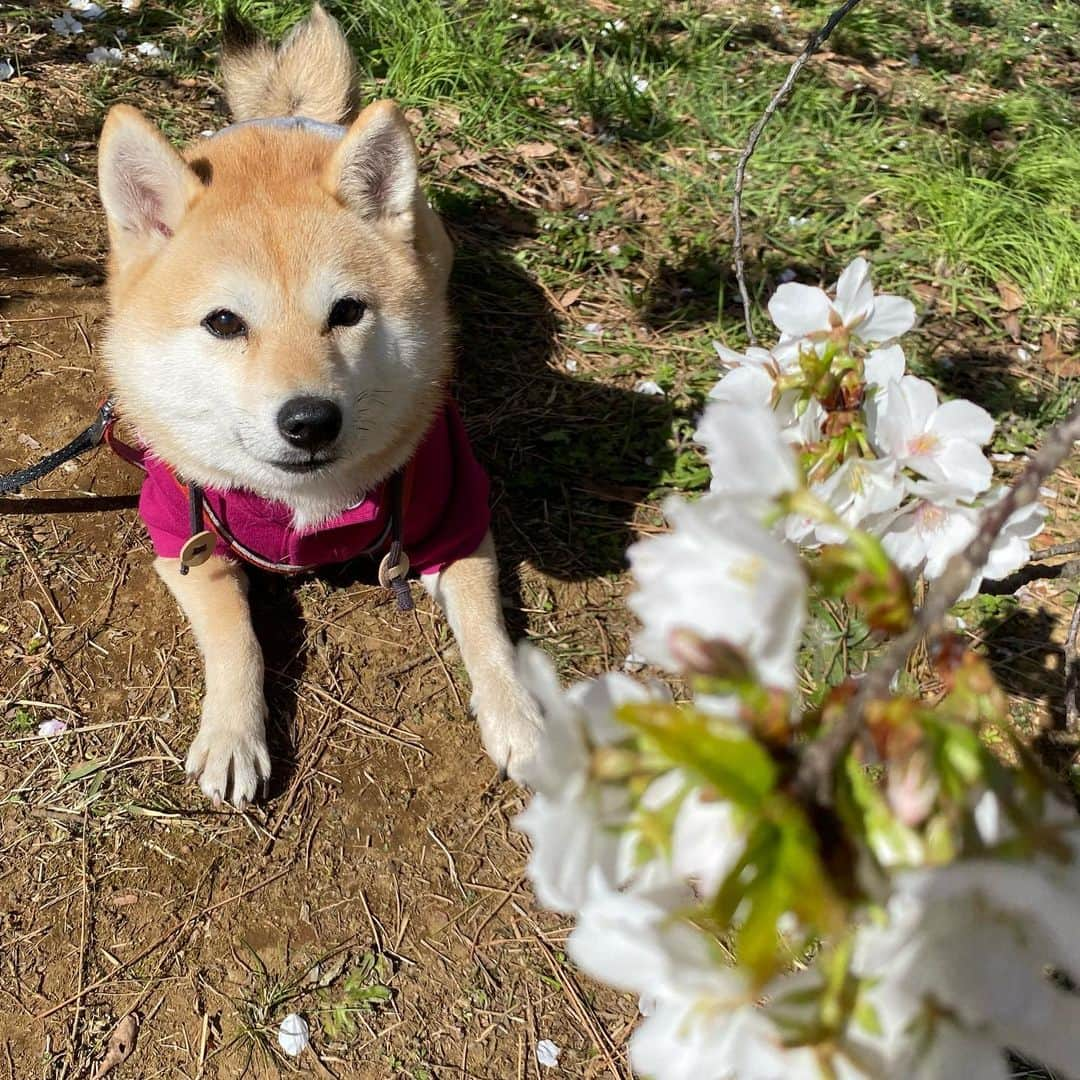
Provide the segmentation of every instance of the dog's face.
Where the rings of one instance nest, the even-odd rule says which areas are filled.
[[[366,110],[348,130],[301,124],[240,125],[191,148],[182,159],[134,109],[114,109],[102,134],[101,190],[110,225],[112,309],[105,353],[121,409],[150,447],[186,477],[214,487],[243,487],[293,505],[299,523],[313,523],[342,509],[408,458],[430,422],[447,378],[445,286],[450,244],[417,188],[415,153],[401,114],[381,103]]]

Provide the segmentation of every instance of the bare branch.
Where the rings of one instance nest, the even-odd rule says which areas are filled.
[[[1048,432],[1042,445],[1004,497],[985,511],[977,534],[968,547],[952,557],[941,577],[930,591],[911,628],[891,643],[882,657],[864,676],[845,716],[806,747],[796,778],[796,786],[802,794],[825,805],[830,802],[833,775],[837,765],[857,735],[867,703],[888,696],[893,679],[904,667],[913,648],[925,637],[933,639],[943,631],[946,615],[984,564],[999,533],[1011,516],[1037,499],[1040,487],[1072,451],[1074,443],[1080,439],[1080,408],[1079,404],[1066,419]],[[1075,656],[1076,643],[1073,639],[1068,656]]]
[[[1080,541],[1075,541],[1056,545],[1034,551],[1031,555],[1031,562],[1041,561],[1061,556],[1074,554],[1080,552]]]
[[[742,219],[742,197],[747,165],[767,124],[787,96],[803,67],[831,34],[840,21],[858,4],[861,0],[847,0],[832,13],[824,24],[810,35],[802,51],[791,66],[782,84],[751,131],[746,145],[736,164],[733,202],[734,246],[734,269],[740,294],[749,342],[756,345],[756,338],[753,330],[750,301],[745,279],[744,246]]]
[[[1078,597],[1071,620],[1064,653],[1065,689],[1065,712],[1066,730],[1075,735],[1080,729],[1080,659],[1078,637],[1080,633],[1080,597]]]

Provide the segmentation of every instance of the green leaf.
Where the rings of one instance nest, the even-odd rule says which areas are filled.
[[[673,705],[629,704],[619,708],[619,718],[642,734],[660,754],[674,764],[680,765],[715,788],[718,795],[750,810],[756,809],[775,786],[777,770],[767,751],[755,741],[732,729],[718,730],[716,720],[692,709]]]
[[[75,766],[64,775],[59,782],[59,786],[61,786],[81,780],[90,775],[96,772],[107,764],[107,759],[91,759]]]
[[[712,914],[726,924],[736,921],[735,948],[737,960],[762,984],[779,971],[786,962],[779,952],[779,921],[789,912],[797,917],[809,933],[829,931],[840,922],[841,906],[833,891],[817,851],[817,838],[801,811],[786,799],[772,798],[766,809],[766,814],[752,830],[743,859],[730,871],[712,906]]]

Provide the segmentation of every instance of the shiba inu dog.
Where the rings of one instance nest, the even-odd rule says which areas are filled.
[[[99,187],[109,227],[109,322],[103,349],[119,409],[138,433],[146,476],[140,506],[158,555],[155,566],[190,621],[206,667],[201,726],[187,756],[187,771],[215,803],[246,804],[269,775],[262,656],[251,624],[243,560],[285,568],[342,560],[363,550],[379,554],[395,527],[424,584],[444,608],[472,683],[472,702],[485,748],[497,765],[518,779],[535,753],[542,726],[536,705],[517,680],[499,599],[495,550],[487,524],[486,484],[446,390],[451,365],[446,289],[452,254],[448,236],[418,187],[416,151],[406,121],[394,103],[382,101],[357,109],[357,67],[337,23],[317,5],[276,50],[260,39],[226,43],[222,73],[234,124],[178,153],[141,112],[119,104],[108,114],[100,144]],[[200,563],[189,555],[188,538],[209,526]]]

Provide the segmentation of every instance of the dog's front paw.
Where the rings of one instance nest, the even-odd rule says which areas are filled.
[[[484,748],[501,772],[519,783],[528,785],[530,769],[538,753],[543,732],[543,721],[539,708],[524,688],[515,683],[500,687],[497,691],[474,695],[473,704]]]
[[[260,699],[256,707],[236,708],[234,703],[224,706],[208,701],[204,703],[202,722],[188,753],[186,763],[187,775],[197,780],[202,791],[217,807],[227,801],[241,810],[254,799],[260,783],[270,778],[270,762],[265,733],[266,706]]]

